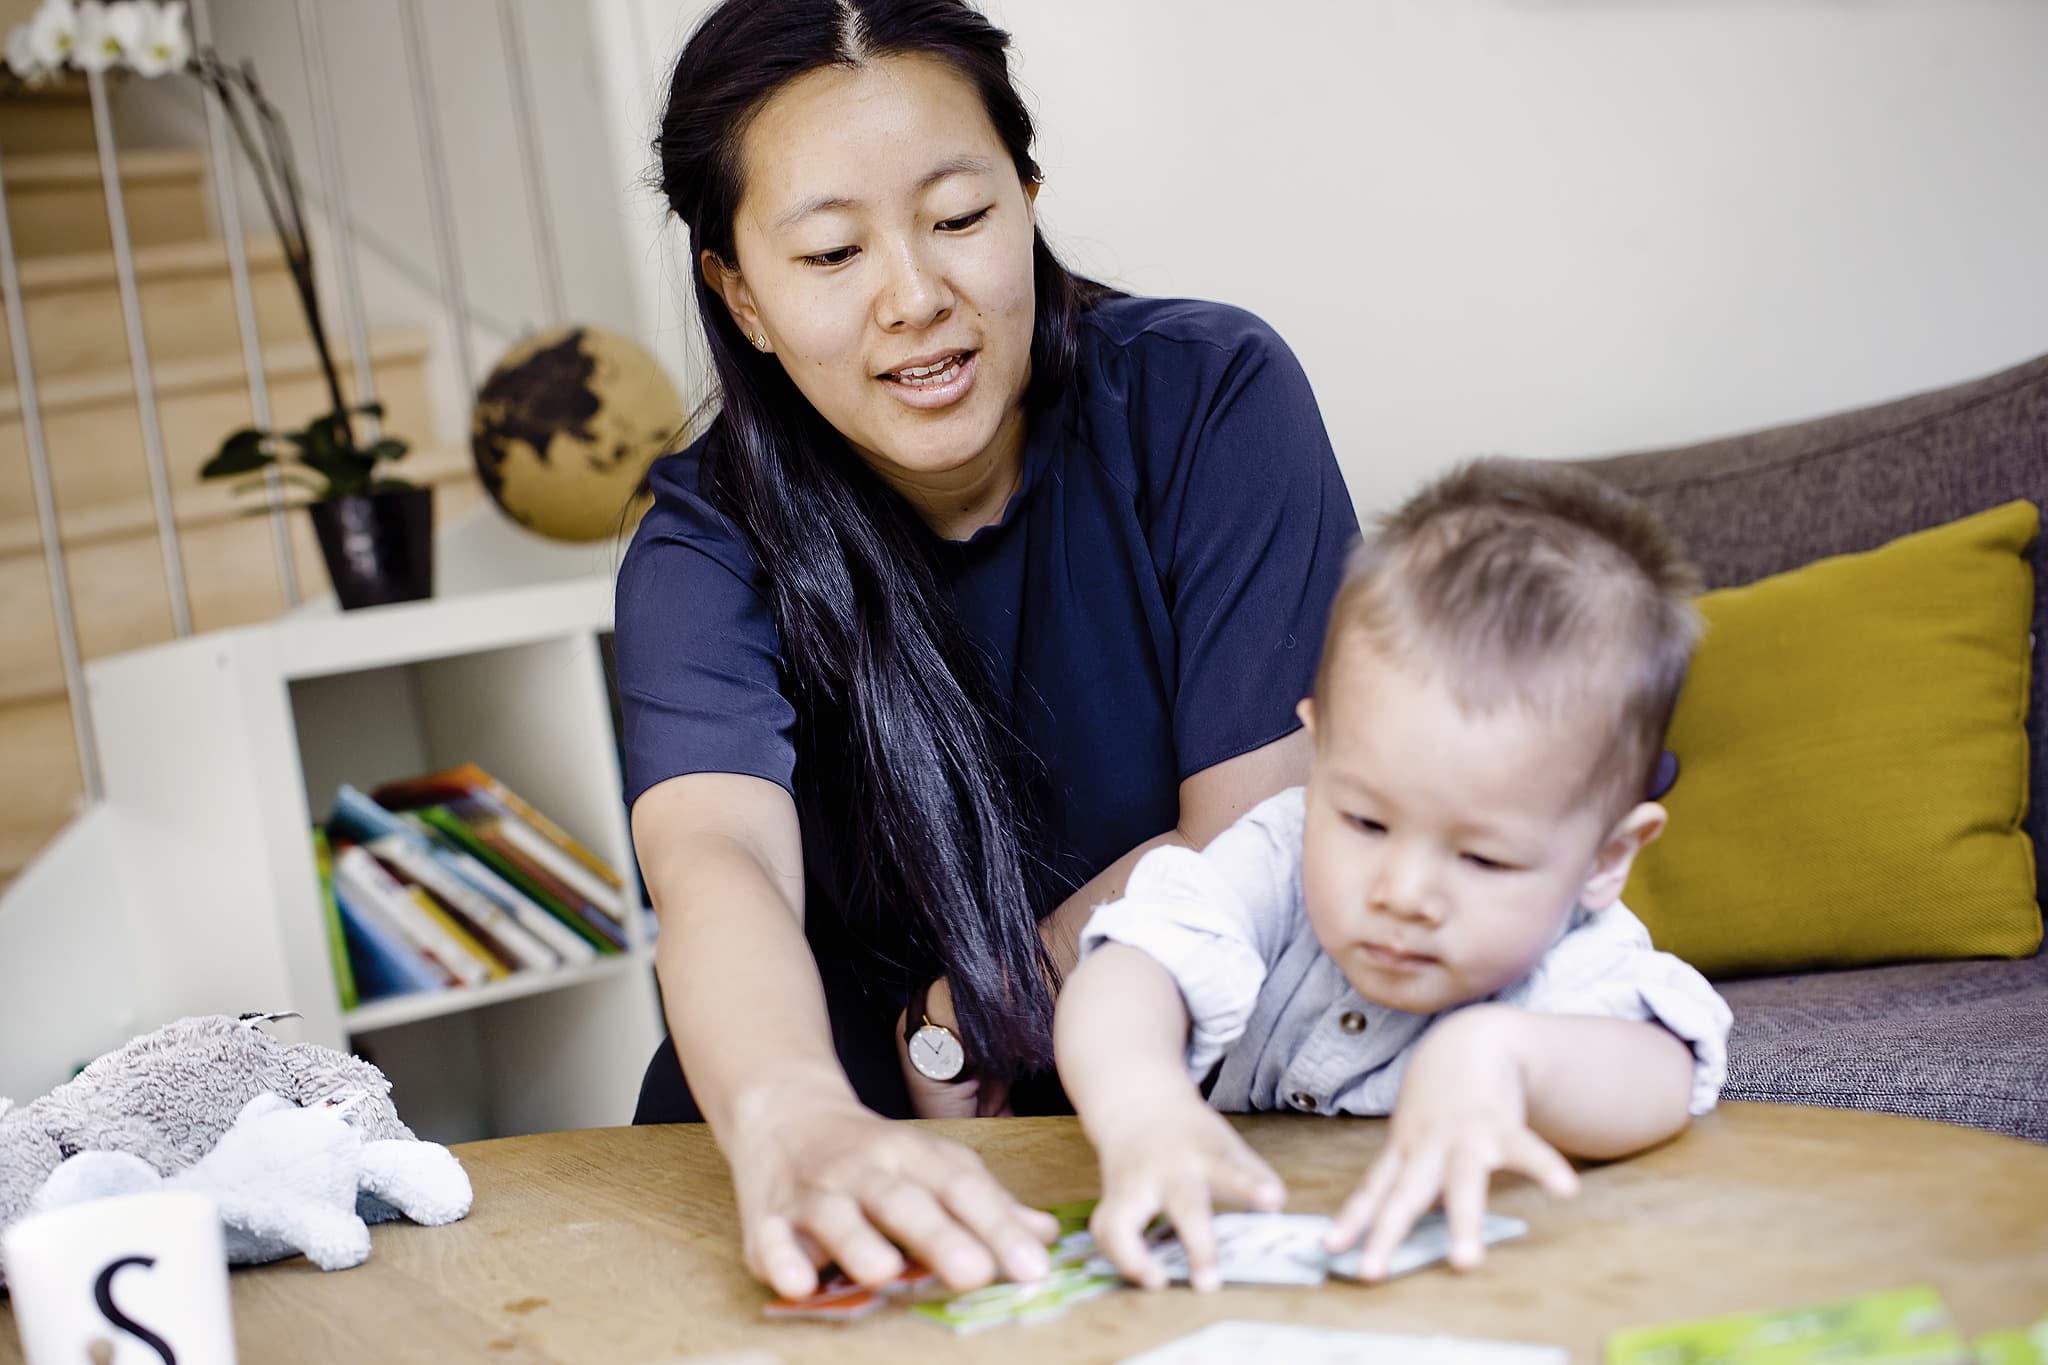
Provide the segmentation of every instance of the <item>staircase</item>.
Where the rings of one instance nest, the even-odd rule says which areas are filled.
[[[24,310],[81,653],[88,659],[173,638],[173,618],[149,484],[89,106],[80,84],[0,94],[0,153],[4,153],[6,201],[18,253],[21,294],[3,305]],[[228,265],[203,151],[172,148],[123,152],[120,169],[194,630],[202,631],[274,617],[288,607],[261,498],[198,482],[197,471],[226,434],[253,423]],[[0,774],[0,892],[78,811],[83,794],[8,339],[0,330]],[[425,332],[395,328],[373,332],[370,343],[377,396],[387,405],[386,429],[415,443],[402,472],[436,487],[437,522],[447,526],[482,497],[466,450],[432,450]],[[279,427],[295,427],[330,404],[282,254],[261,213],[244,215],[251,281],[273,416]],[[328,591],[325,569],[307,517],[288,518],[300,592],[309,598]],[[335,355],[348,391],[346,354]]]

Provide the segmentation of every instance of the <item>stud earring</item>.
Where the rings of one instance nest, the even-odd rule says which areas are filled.
[[[756,349],[764,352],[768,350],[768,343],[765,335],[756,333],[751,336],[751,340]]]

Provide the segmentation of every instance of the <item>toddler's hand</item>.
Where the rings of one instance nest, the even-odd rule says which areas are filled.
[[[1392,1253],[1422,1215],[1441,1200],[1450,1236],[1450,1264],[1460,1270],[1475,1268],[1483,1256],[1482,1226],[1491,1176],[1496,1170],[1516,1170],[1559,1198],[1577,1193],[1577,1175],[1563,1156],[1528,1127],[1521,1074],[1511,1054],[1492,1032],[1502,1019],[1475,1009],[1451,1016],[1430,1031],[1411,1062],[1390,1127],[1388,1144],[1334,1218],[1325,1246],[1333,1252],[1345,1250],[1369,1229],[1361,1257],[1361,1278],[1373,1281],[1385,1276]]]
[[[1101,1159],[1102,1195],[1089,1225],[1099,1248],[1126,1278],[1148,1290],[1164,1286],[1165,1273],[1146,1246],[1143,1232],[1155,1215],[1164,1212],[1186,1250],[1192,1287],[1206,1292],[1220,1286],[1212,1224],[1212,1196],[1266,1211],[1279,1209],[1287,1197],[1283,1182],[1220,1115],[1199,1100],[1190,1087],[1186,1097],[1135,1098],[1113,1125],[1096,1118],[1089,1126]]]

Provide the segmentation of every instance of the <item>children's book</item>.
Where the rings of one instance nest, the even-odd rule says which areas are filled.
[[[366,903],[360,905],[338,881],[334,887],[338,914],[341,919],[361,1003],[395,995],[445,989],[453,980],[446,972],[419,954],[380,913]]]
[[[394,878],[365,846],[352,845],[336,853],[334,864],[335,886],[357,904],[374,906],[408,943],[445,970],[461,985],[479,985],[491,979],[491,967],[450,933],[411,894],[407,886]]]
[[[526,878],[558,901],[575,909],[587,919],[603,920],[602,933],[616,931],[623,942],[623,919],[610,907],[623,905],[623,898],[608,890],[602,901],[592,900],[553,868],[534,856],[530,849],[536,840],[529,834],[523,839],[515,834],[513,823],[492,813],[486,805],[464,797],[441,806],[460,821],[498,854],[500,859],[519,868]]]
[[[550,969],[560,964],[560,956],[526,929],[507,910],[462,879],[437,856],[435,849],[417,840],[388,834],[370,842],[367,847],[393,870],[427,892],[463,922],[469,931],[491,954],[512,968]]]
[[[441,804],[465,798],[479,802],[508,823],[528,831],[578,867],[596,887],[615,893],[622,907],[614,913],[623,916],[623,881],[613,868],[568,833],[476,764],[465,764],[410,780],[382,785],[373,794],[392,811]],[[604,905],[607,899],[601,894],[587,895],[595,903]],[[565,875],[562,880],[575,884],[577,877]]]
[[[1929,1286],[1912,1286],[1796,1309],[1741,1314],[1620,1331],[1609,1337],[1606,1350],[1607,1365],[1806,1365],[1851,1360],[1869,1365],[1961,1365],[1971,1357],[1938,1293]]]
[[[608,883],[524,821],[514,816],[499,815],[496,824],[497,831],[509,845],[580,897],[616,919],[623,919],[626,911],[626,899],[622,890]]]
[[[421,820],[474,857],[592,944],[600,952],[619,952],[626,946],[623,930],[614,921],[556,884],[552,888],[526,863],[486,838],[446,806],[428,806],[416,812]]]
[[[594,960],[598,953],[591,943],[448,837],[426,822],[417,811],[406,811],[399,816],[429,843],[435,858],[463,882],[510,914],[523,928],[546,945],[563,963],[578,964]]]
[[[351,965],[346,935],[333,887],[331,849],[324,829],[314,826],[311,835],[332,967],[341,1009],[345,1011],[355,1008],[359,1001],[358,988]]]
[[[467,925],[423,887],[400,881],[401,891],[421,912],[463,951],[483,966],[487,980],[499,980],[508,976],[513,969],[470,931]]]

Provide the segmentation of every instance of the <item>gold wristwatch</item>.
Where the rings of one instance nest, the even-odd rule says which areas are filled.
[[[926,1011],[932,983],[928,982],[913,993],[905,1012],[905,1039],[911,1064],[927,1079],[943,1083],[964,1080],[971,1074],[962,1042],[953,1030],[932,1021]]]

